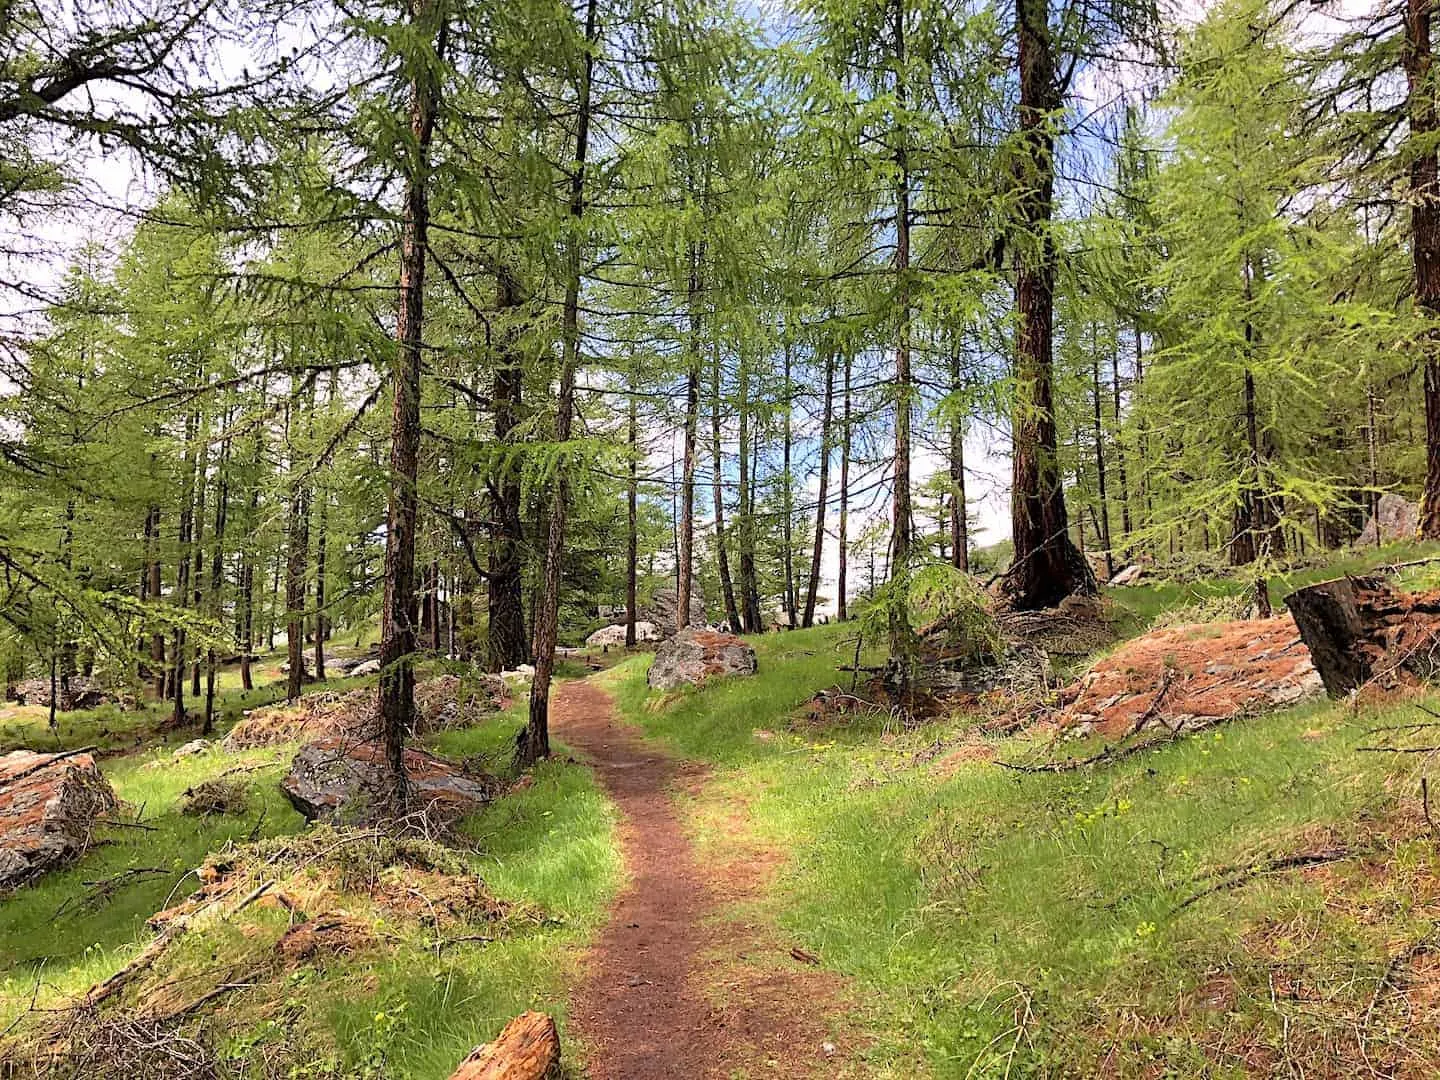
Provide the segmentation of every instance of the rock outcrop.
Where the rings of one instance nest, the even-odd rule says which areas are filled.
[[[259,708],[248,713],[227,735],[222,746],[230,752],[300,740],[311,740],[340,735],[355,741],[364,741],[379,736],[378,700],[374,688],[364,688],[342,693],[331,691],[303,695],[298,701]],[[504,707],[508,691],[503,679],[487,673],[463,677],[442,675],[419,682],[415,687],[416,729],[411,735],[474,724]]]
[[[1360,535],[1355,542],[1357,546],[1375,546],[1391,541],[1414,538],[1419,524],[1419,509],[1416,504],[1394,493],[1384,493],[1379,497],[1375,514],[1370,517]]]
[[[679,686],[698,684],[712,677],[732,675],[754,675],[757,670],[756,654],[753,648],[740,638],[724,632],[694,628],[684,630],[660,644],[648,674],[648,686],[657,689],[672,689]]]
[[[96,818],[119,808],[116,796],[89,753],[48,754],[19,750],[0,757],[0,888],[8,888],[25,882],[82,854],[89,846]]]
[[[330,737],[306,744],[297,754],[281,786],[292,805],[308,819],[356,825],[370,823],[388,816],[390,809],[390,785],[383,744],[378,741],[352,742],[340,737]],[[469,774],[455,764],[415,748],[404,751],[404,765],[410,787],[409,808],[441,821],[451,821],[486,804],[492,797],[496,786],[491,778]]]
[[[585,643],[587,647],[598,648],[624,646],[626,638],[626,626],[622,623],[599,629],[588,636]],[[646,621],[636,621],[636,638],[638,642],[650,642],[660,640],[661,636],[660,630],[654,623]]]
[[[1320,696],[1324,686],[1292,619],[1288,615],[1270,619],[1243,620],[1178,627],[1151,632],[1122,645],[1062,692],[1062,707],[1056,719],[1064,731],[1086,734],[1094,732],[1110,738],[1123,738],[1155,725],[1178,731],[1186,727],[1201,726],[1258,709],[1282,707]]]

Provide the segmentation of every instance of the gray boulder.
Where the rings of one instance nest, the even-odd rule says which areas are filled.
[[[1357,547],[1372,546],[1396,540],[1414,538],[1419,526],[1419,509],[1417,505],[1394,493],[1383,493],[1378,500],[1376,512],[1367,522],[1356,542]]]
[[[118,800],[89,753],[49,754],[18,750],[0,757],[0,889],[16,886],[79,856],[89,847],[97,817],[118,810]]]
[[[585,643],[588,648],[599,648],[624,645],[626,637],[626,627],[623,623],[601,628],[588,636]],[[647,642],[660,640],[661,636],[659,629],[654,623],[646,621],[636,621],[636,637],[638,642]]]
[[[379,659],[370,659],[359,663],[344,672],[346,677],[363,677],[379,673],[381,666]]]
[[[295,809],[312,821],[319,819],[346,824],[370,824],[388,817],[390,788],[384,746],[379,740],[359,742],[336,736],[308,743],[297,753],[280,787]],[[496,784],[491,778],[470,774],[453,763],[420,750],[405,749],[403,762],[410,787],[409,811],[423,811],[429,819],[450,822],[483,806],[492,798]]]
[[[672,585],[656,590],[645,613],[645,621],[655,624],[660,635],[667,636],[675,632],[677,626],[678,590]],[[689,621],[689,628],[704,628],[708,622],[705,605],[705,598],[698,579],[692,579]]]
[[[660,644],[648,674],[648,685],[652,688],[666,690],[685,685],[696,685],[712,677],[734,675],[752,676],[758,671],[755,650],[739,637],[723,632],[701,628],[684,630]]]

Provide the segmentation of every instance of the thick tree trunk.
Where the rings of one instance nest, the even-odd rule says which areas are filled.
[[[832,430],[835,357],[830,353],[826,355],[822,413],[819,472],[814,541],[802,625],[807,628],[813,625],[820,579],[828,493],[829,466],[832,449]]]
[[[843,402],[842,417],[838,538],[837,607],[837,620],[843,622],[848,620],[848,603],[847,599],[848,579],[849,538],[848,533],[849,470],[852,447],[851,412],[852,405],[851,386],[852,364],[851,355],[847,349],[843,358]]]
[[[524,530],[520,468],[514,454],[501,454],[499,468],[488,480],[490,509],[487,590],[488,631],[487,640],[487,668],[492,671],[511,670],[530,660],[530,643],[526,632],[523,583]],[[497,442],[505,446],[514,442],[521,417],[523,390],[523,370],[516,327],[505,328],[493,378],[494,429]],[[507,266],[497,267],[496,305],[502,319],[520,308],[523,300],[517,280]]]
[[[1004,598],[1017,610],[1037,609],[1055,605],[1068,594],[1095,592],[1095,582],[1086,562],[1071,541],[1058,460],[1053,395],[1053,311],[1056,252],[1051,227],[1054,179],[1052,122],[1061,104],[1048,19],[1048,0],[1017,0],[1019,99],[1022,156],[1019,179],[1018,207],[1021,229],[1016,287],[1018,322],[1016,345],[1016,406],[1013,424],[1012,534],[1015,557],[1003,580]]]
[[[418,63],[409,87],[409,122],[413,141],[404,172],[406,180],[401,231],[397,344],[390,379],[393,402],[380,660],[379,707],[382,736],[397,811],[405,809],[408,793],[403,756],[405,742],[414,725],[414,684],[413,655],[416,650],[415,548],[418,509],[417,484],[421,435],[420,408],[424,315],[423,301],[429,216],[428,200],[429,158],[439,98],[439,84],[433,67]],[[433,10],[429,0],[410,0],[411,26],[427,21]],[[437,52],[443,53],[445,33],[443,25],[437,31]]]
[[[597,0],[586,0],[585,51],[578,94],[575,151],[569,204],[568,273],[562,321],[562,353],[556,419],[556,439],[562,444],[570,441],[576,372],[579,365],[579,301],[582,266],[581,228],[586,210],[585,179],[591,109],[591,88],[597,32]],[[569,477],[563,462],[557,470],[552,495],[540,607],[536,617],[535,656],[528,722],[517,740],[516,764],[524,768],[549,755],[548,704],[558,633],[558,613],[564,541],[569,498]]]
[[[1440,167],[1435,140],[1440,131],[1433,71],[1431,0],[1407,0],[1404,59],[1408,88],[1408,106],[1411,143],[1419,145],[1410,162],[1411,200],[1411,246],[1414,269],[1414,299],[1424,318],[1431,321],[1440,316]],[[1425,411],[1427,469],[1420,507],[1419,535],[1426,539],[1440,539],[1440,364],[1436,327],[1430,325],[1423,339],[1423,388]]]

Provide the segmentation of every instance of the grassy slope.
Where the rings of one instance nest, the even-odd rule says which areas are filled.
[[[519,1011],[535,1006],[562,1016],[578,950],[601,918],[619,880],[611,810],[587,771],[558,759],[535,770],[535,783],[466,821],[464,827],[480,848],[471,863],[491,894],[538,912],[541,921],[518,920],[494,941],[436,950],[433,935],[414,925],[386,926],[387,946],[295,973],[291,984],[228,998],[214,1021],[227,1052],[238,1056],[274,1054],[276,1043],[287,1042],[316,1074],[448,1077],[457,1061]],[[261,836],[298,832],[304,823],[281,795],[276,782],[294,747],[231,754],[215,751],[177,762],[166,746],[102,763],[102,769],[130,808],[140,811],[146,830],[110,828],[84,860],[0,901],[0,1032],[33,1002],[41,1008],[56,1004],[121,967],[151,936],[143,921],[169,899],[175,903],[196,887],[189,870],[230,840],[244,841],[259,821]],[[256,946],[248,937],[278,934],[277,912],[256,906],[229,925],[194,933],[173,961],[177,972],[241,959]],[[275,766],[244,775],[250,785],[249,808],[241,816],[197,819],[178,812],[184,789],[233,767],[271,760]],[[446,754],[480,756],[503,773],[519,715],[436,736],[437,748]],[[134,867],[162,869],[164,874],[125,879],[104,902],[77,913],[73,903],[91,883]]]
[[[1284,1070],[1287,1058],[1313,1071],[1399,1061],[1427,1076],[1437,1065],[1435,1028],[1411,1029],[1396,1011],[1405,1000],[1379,987],[1392,957],[1440,926],[1436,857],[1418,808],[1418,757],[1356,753],[1369,727],[1416,720],[1413,704],[1361,706],[1321,703],[1246,721],[1098,770],[1059,775],[1020,775],[985,761],[944,762],[934,744],[975,745],[961,718],[909,732],[887,732],[878,718],[823,732],[790,724],[796,705],[835,680],[836,658],[850,652],[845,627],[758,638],[761,674],[664,699],[646,693],[639,658],[621,669],[620,705],[647,732],[718,766],[708,797],[693,809],[695,836],[723,857],[737,806],[746,807],[749,832],[792,857],[766,914],[832,968],[852,976],[865,1012],[854,1020],[873,1037],[868,1068],[875,1076],[1223,1075]],[[1289,854],[1344,846],[1356,854],[1332,866],[1263,875],[1180,906],[1231,870]],[[1000,758],[1017,758],[1035,749],[1023,735],[991,746]],[[1132,605],[1179,603],[1183,593],[1153,586]]]

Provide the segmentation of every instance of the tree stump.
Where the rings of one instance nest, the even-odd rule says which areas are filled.
[[[559,1075],[560,1045],[556,1026],[550,1015],[528,1010],[510,1022],[492,1042],[477,1047],[456,1069],[449,1080],[545,1080]]]
[[[1285,598],[1285,603],[1296,623],[1303,641],[1310,652],[1314,665],[1331,697],[1342,696],[1368,682],[1372,673],[1368,650],[1364,649],[1373,628],[1362,612],[1360,594],[1387,591],[1383,582],[1376,578],[1352,578],[1348,577],[1319,583],[1296,590]]]

